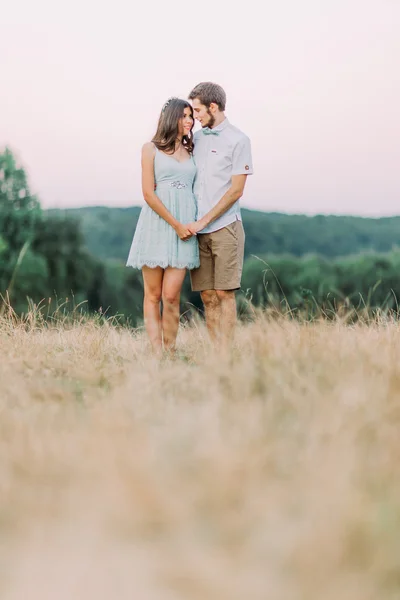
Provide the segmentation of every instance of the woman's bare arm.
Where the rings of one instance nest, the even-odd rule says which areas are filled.
[[[154,166],[154,155],[155,151],[154,146],[150,141],[142,147],[142,186],[143,196],[146,202],[150,207],[153,210],[173,228],[181,239],[188,239],[193,235],[190,231],[176,219],[175,219],[155,193]]]

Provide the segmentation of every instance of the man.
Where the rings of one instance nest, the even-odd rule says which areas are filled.
[[[200,291],[205,310],[207,328],[212,340],[227,345],[232,341],[237,318],[236,309],[235,291],[240,289],[243,264],[245,238],[240,211],[239,202],[244,190],[247,176],[253,173],[250,142],[249,138],[229,122],[225,115],[226,95],[221,86],[210,82],[204,82],[197,85],[189,95],[193,108],[195,117],[203,128],[194,135],[194,156],[197,167],[197,173],[194,185],[194,193],[198,206],[198,220],[188,226],[189,230],[198,236],[200,252],[200,268],[191,271],[192,291]]]

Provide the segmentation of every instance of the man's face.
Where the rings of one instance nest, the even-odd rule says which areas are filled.
[[[211,107],[209,108],[202,104],[200,102],[196,97],[192,102],[195,119],[200,123],[202,127],[212,127],[215,121],[215,119],[212,113]]]

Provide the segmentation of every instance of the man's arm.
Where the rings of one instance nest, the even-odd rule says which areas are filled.
[[[195,234],[203,229],[222,215],[233,206],[236,201],[240,199],[243,194],[244,189],[247,177],[247,175],[232,175],[232,182],[230,187],[218,203],[205,215],[198,221],[187,226],[190,231]]]

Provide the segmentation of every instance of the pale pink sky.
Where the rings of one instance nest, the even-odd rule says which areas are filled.
[[[125,206],[142,204],[140,181],[140,148],[152,136],[161,106],[170,95],[185,96],[198,81],[213,80],[224,86],[228,96],[227,117],[251,137],[255,172],[249,180],[242,206],[268,211],[375,215],[400,214],[400,0],[272,0],[240,2],[217,0],[212,4],[154,0],[138,4],[130,0],[70,0],[62,5],[52,0],[13,0],[1,7],[0,148],[9,144],[29,172],[31,185],[45,207],[95,205]]]

